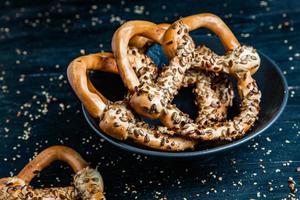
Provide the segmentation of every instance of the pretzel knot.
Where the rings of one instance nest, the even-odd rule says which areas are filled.
[[[112,47],[114,55],[109,53],[100,53],[80,57],[71,62],[68,68],[68,76],[71,86],[90,114],[94,117],[99,119],[99,126],[104,132],[117,139],[124,140],[129,138],[140,144],[154,149],[168,151],[180,151],[188,149],[193,149],[199,140],[231,140],[243,136],[254,123],[259,112],[260,94],[255,81],[251,75],[256,72],[260,64],[260,58],[253,47],[241,46],[231,31],[221,19],[211,14],[199,14],[181,19],[172,24],[156,24],[146,21],[130,21],[125,23],[115,32],[112,42]],[[119,73],[129,92],[125,99],[115,102],[111,102],[92,86],[87,73],[91,70],[95,70]],[[202,27],[208,28],[218,35],[227,52],[224,56],[219,56],[203,45],[196,47],[188,32]],[[195,121],[171,103],[181,87],[186,87],[194,84],[195,102],[198,108],[198,116]],[[159,43],[163,48],[165,53],[170,59],[169,64],[159,70],[152,60],[145,53],[146,49],[154,43]],[[241,101],[240,113],[231,120],[227,120],[227,110],[231,106],[234,95],[232,83],[226,79],[226,74],[231,75],[237,79],[238,85],[238,90]],[[137,115],[160,120],[164,126],[149,126]]]
[[[116,32],[113,38],[112,47],[116,57],[119,70],[124,83],[132,94],[130,101],[131,107],[138,113],[143,116],[154,119],[159,118],[165,126],[174,130],[176,134],[195,139],[210,140],[222,139],[231,140],[242,136],[254,123],[259,112],[260,93],[254,80],[250,75],[256,72],[260,64],[260,59],[255,49],[247,46],[241,46],[233,34],[224,22],[217,16],[210,14],[199,14],[181,19],[172,24],[163,35],[157,36],[154,24],[148,22],[138,21],[133,21],[123,24]],[[217,73],[225,73],[236,77],[238,82],[238,89],[241,100],[241,105],[240,114],[232,120],[223,120],[208,126],[203,121],[198,119],[196,123],[174,106],[170,105],[178,91],[182,87],[185,75],[190,68],[196,68]],[[136,35],[141,35],[147,37],[154,42],[161,44],[166,54],[170,57],[170,61],[168,65],[164,67],[158,77],[151,82],[139,81],[137,77],[129,63],[126,49],[131,38]],[[205,46],[196,47],[188,32],[202,27],[208,28],[218,35],[227,51],[226,56],[219,56]],[[217,116],[218,110],[212,112],[215,116],[208,114],[201,119],[210,118],[220,119],[225,116],[224,111],[228,105],[226,103],[228,99],[224,97],[225,109],[221,109],[221,117]],[[219,105],[214,102],[210,102],[210,107],[221,108],[222,101]]]
[[[162,126],[150,127],[136,115],[132,111],[128,106],[126,99],[115,102],[111,102],[104,97],[101,93],[94,88],[90,82],[87,72],[91,70],[104,71],[114,73],[118,73],[118,70],[112,54],[106,53],[99,53],[97,54],[93,54],[77,58],[71,62],[68,68],[68,78],[71,85],[77,95],[92,116],[99,119],[99,127],[106,133],[115,138],[122,140],[130,138],[138,143],[158,150],[171,151],[182,151],[188,149],[193,149],[196,143],[196,141],[179,137],[173,136],[173,131],[169,130]],[[140,59],[144,59],[150,65],[155,65],[145,56],[138,57],[133,56],[129,59],[137,64],[137,69],[143,70],[140,65],[142,63]],[[139,52],[133,49],[132,51],[134,55]]]
[[[105,198],[103,194],[103,181],[99,172],[95,169],[91,169],[78,153],[68,147],[60,146],[53,146],[43,151],[28,164],[23,169],[18,175],[14,177],[4,178],[0,179],[0,199],[13,200],[18,199],[23,200],[46,199],[63,199],[74,200],[78,199],[89,200],[104,200]],[[29,185],[32,179],[42,170],[56,160],[64,161],[70,165],[76,174],[74,177],[74,186],[50,188],[34,189]]]

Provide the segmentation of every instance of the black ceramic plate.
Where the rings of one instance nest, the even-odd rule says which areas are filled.
[[[82,105],[84,115],[89,124],[95,132],[107,141],[116,146],[127,151],[151,156],[181,158],[189,158],[200,157],[230,149],[250,140],[270,127],[279,116],[283,110],[286,104],[288,96],[287,83],[282,73],[277,65],[269,58],[260,52],[261,62],[261,66],[257,73],[254,76],[262,93],[261,112],[260,110],[259,119],[251,130],[241,139],[228,143],[204,143],[200,145],[200,147],[193,151],[181,152],[161,152],[145,148],[130,141],[119,141],[109,136],[99,129],[97,120],[91,117]],[[113,101],[122,99],[126,91],[119,76],[112,74],[99,72],[91,74],[91,79],[97,89],[101,92],[108,98]],[[182,111],[189,113],[191,117],[195,117],[197,111],[193,102],[194,97],[191,88],[182,89],[176,97],[174,102]],[[222,54],[224,51],[219,40],[214,37],[193,37],[199,43],[203,43],[218,53]],[[161,49],[157,44],[148,51],[148,55],[152,57],[157,64],[161,65],[167,61],[163,54]],[[230,114],[233,115],[238,113],[238,101],[235,97],[234,106],[230,110]],[[105,85],[105,87],[100,87],[101,85]]]

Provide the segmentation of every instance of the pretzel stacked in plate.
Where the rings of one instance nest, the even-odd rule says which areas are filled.
[[[115,138],[122,140],[129,138],[140,144],[154,149],[168,151],[181,151],[194,148],[200,141],[223,140],[229,141],[243,136],[253,125],[258,116],[260,99],[261,95],[256,83],[252,76],[258,69],[260,65],[260,57],[253,47],[241,46],[236,38],[224,22],[218,17],[212,14],[204,13],[183,18],[171,24],[156,24],[146,21],[129,21],[123,24],[115,33],[112,40],[112,47],[113,53],[100,53],[79,57],[72,61],[68,68],[68,76],[71,86],[90,114],[94,117],[99,119],[99,126],[102,131]],[[90,81],[88,75],[89,70],[96,70],[114,73],[119,73],[129,92],[122,101],[110,102],[98,91],[94,87]],[[220,39],[227,52],[222,57],[203,45],[196,47],[193,40],[190,36],[189,32],[202,27],[212,30]],[[172,102],[179,89],[194,85],[195,102],[198,109],[198,117],[194,120],[177,108]],[[160,44],[169,59],[169,63],[160,70],[145,52],[154,43]],[[227,110],[232,104],[234,95],[232,83],[227,79],[228,75],[237,79],[237,87],[240,100],[240,113],[231,120],[227,119]],[[151,126],[144,122],[140,116],[160,120],[163,126]]]
[[[0,179],[0,199],[11,200],[31,200],[44,199],[42,200],[51,199],[57,199],[75,200],[79,199],[86,200],[104,200],[103,189],[104,187],[102,177],[98,171],[89,167],[86,161],[76,152],[74,150],[64,146],[54,146],[47,149],[42,152],[23,168],[23,169],[17,176]],[[39,174],[42,170],[53,162],[58,160],[65,162],[75,171],[74,182],[74,186],[51,188],[34,189],[29,184],[34,177]]]

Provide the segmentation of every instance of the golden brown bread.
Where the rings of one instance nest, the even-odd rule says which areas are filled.
[[[216,139],[223,139],[230,140],[243,135],[253,124],[257,117],[259,109],[260,95],[256,85],[255,80],[250,76],[258,69],[260,62],[259,56],[253,47],[241,46],[233,34],[223,21],[218,17],[214,15],[205,13],[183,18],[172,24],[168,29],[161,40],[162,36],[153,35],[149,39],[159,43],[163,42],[163,47],[167,55],[171,56],[170,64],[164,67],[161,74],[152,82],[146,82],[137,86],[130,100],[131,107],[138,113],[146,117],[153,118],[160,118],[164,125],[175,130],[175,132],[188,137],[196,138],[205,140]],[[181,86],[185,73],[190,67],[197,68],[208,71],[227,73],[234,76],[238,79],[239,87],[239,91],[242,101],[241,113],[232,121],[225,121],[206,127],[204,126],[205,120],[210,113],[206,111],[206,115],[201,119],[197,119],[198,124],[194,123],[178,109],[170,104],[177,91]],[[188,32],[200,27],[205,27],[210,29],[219,36],[225,48],[228,50],[225,56],[219,56],[204,46],[194,49],[193,42],[188,35]],[[148,35],[148,30],[157,28],[153,24],[147,29],[141,29],[143,22],[138,23],[135,21],[126,23],[117,30],[115,36],[123,32],[122,29],[134,29],[129,34],[125,35],[125,43],[123,40],[113,40],[114,47],[119,47],[127,48],[129,39],[137,34]],[[121,54],[115,54],[117,58],[118,68],[122,71],[126,71],[130,68],[129,61],[123,62],[127,57],[120,57]],[[223,108],[211,102],[210,102],[207,108]],[[225,105],[229,98],[223,98]],[[248,77],[242,81],[241,77]],[[241,85],[247,85],[248,89]],[[121,44],[117,45],[118,41]],[[120,38],[121,36],[113,38]],[[245,99],[246,95],[248,99]]]
[[[75,200],[79,198],[86,200],[104,200],[103,189],[104,189],[102,177],[98,171],[90,168],[87,163],[77,152],[70,148],[63,146],[52,146],[39,154],[30,162],[29,162],[17,176],[0,179],[0,199],[14,200],[17,199],[23,200],[46,199],[66,199]],[[54,161],[63,161],[70,165],[76,174],[74,177],[74,186],[66,187],[35,189],[29,185],[31,180]]]
[[[191,70],[187,71],[182,83],[183,88],[192,85],[196,85],[193,91],[196,96],[195,102],[198,107],[198,115],[196,122],[202,126],[215,122],[224,120],[227,116],[227,109],[232,104],[232,100],[234,95],[232,85],[222,74],[210,73],[198,69],[196,70]],[[158,76],[158,70],[149,57],[143,54],[154,42],[151,39],[140,36],[134,36],[134,38],[130,40],[129,45],[131,46],[127,53],[129,59],[135,54],[135,60],[142,60],[145,62],[134,62],[140,64],[138,65],[130,62],[130,66],[134,69],[135,73],[139,76],[140,84],[147,83],[152,84]],[[166,126],[170,128],[176,128],[176,132],[180,131],[180,124],[185,123],[189,123],[193,121],[187,115],[182,112],[174,105],[166,105],[164,112],[160,117],[161,122]],[[170,27],[170,24],[157,24],[166,30]],[[200,46],[194,51],[199,52],[204,47]],[[143,70],[143,75],[139,72]],[[163,32],[159,32],[159,34],[164,34]],[[156,37],[160,38],[163,36],[158,36]],[[171,119],[175,117],[175,121]]]
[[[154,149],[169,151],[180,151],[188,149],[193,149],[196,144],[195,141],[179,137],[172,136],[172,131],[167,130],[162,127],[155,127],[151,128],[138,118],[134,114],[128,107],[126,101],[110,102],[105,102],[102,95],[98,92],[96,93],[90,90],[87,83],[88,77],[88,69],[102,71],[103,68],[107,71],[114,72],[115,66],[110,64],[115,62],[109,62],[109,66],[104,66],[107,64],[106,59],[102,59],[107,56],[106,52],[103,56],[99,53],[80,57],[71,62],[68,68],[68,79],[73,89],[86,108],[95,117],[99,119],[99,126],[104,132],[113,137],[122,140],[130,138],[136,142]],[[97,63],[97,66],[92,64]]]
[[[139,114],[146,117],[154,119],[159,118],[162,114],[167,103],[170,103],[176,93],[181,86],[185,71],[190,68],[190,61],[191,55],[190,53],[194,51],[194,46],[191,39],[184,30],[186,28],[178,24],[178,30],[182,30],[180,35],[181,39],[182,47],[177,49],[178,56],[171,59],[169,65],[163,67],[162,71],[157,78],[157,80],[151,84],[147,83],[140,84],[137,76],[131,66],[128,59],[127,50],[130,40],[135,36],[140,35],[146,37],[155,42],[161,44],[165,29],[153,23],[144,21],[130,21],[125,23],[115,32],[112,43],[112,47],[116,58],[120,74],[125,85],[133,95],[130,100],[131,107]]]
[[[165,24],[158,25],[145,21],[129,21],[122,25],[114,34],[112,45],[116,62],[111,54],[98,54],[77,58],[68,66],[68,77],[72,87],[91,115],[100,119],[99,125],[102,130],[113,137],[122,140],[130,138],[139,143],[158,150],[179,151],[194,147],[196,143],[194,140],[187,140],[186,138],[205,140],[230,140],[243,136],[248,129],[253,125],[259,112],[260,94],[255,81],[251,76],[259,68],[260,62],[259,56],[253,47],[241,46],[231,31],[219,17],[206,13],[182,18],[171,25]],[[117,67],[122,79],[130,93],[124,101],[111,102],[95,89],[86,74],[90,70],[105,70],[117,74]],[[201,27],[208,28],[218,35],[227,51],[224,56],[219,56],[205,46],[195,47],[194,43],[188,32]],[[188,86],[195,84],[196,103],[199,110],[199,115],[195,122],[171,103],[180,88]],[[228,107],[232,104],[233,92],[231,84],[219,73],[225,73],[236,77],[238,81],[238,89],[241,101],[241,113],[232,120],[226,120]],[[151,59],[143,53],[152,42],[161,44],[165,52],[171,59],[169,64],[159,71]],[[138,118],[131,108],[140,115],[154,119],[159,118],[165,127],[150,127]],[[184,136],[184,138],[172,136],[173,134]]]

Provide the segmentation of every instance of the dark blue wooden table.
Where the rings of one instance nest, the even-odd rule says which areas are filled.
[[[282,1],[277,0],[261,1],[223,1],[219,0],[211,1],[88,1],[77,0],[49,1],[42,0],[34,2],[29,0],[15,1],[5,0],[0,2],[0,103],[0,177],[17,174],[34,154],[51,145],[62,144],[75,148],[94,166],[98,166],[104,178],[107,199],[281,199],[288,196],[289,190],[287,182],[289,177],[293,177],[296,182],[300,184],[300,172],[295,172],[300,163],[300,94],[300,26],[300,0]],[[230,26],[241,42],[254,46],[272,58],[280,66],[289,84],[289,102],[284,112],[274,125],[260,136],[246,144],[207,161],[195,161],[189,162],[156,160],[138,155],[133,155],[122,152],[101,139],[92,131],[83,117],[79,101],[67,82],[66,69],[69,62],[79,55],[97,52],[101,50],[111,51],[110,42],[113,33],[122,22],[133,19],[143,19],[158,22],[171,22],[180,17],[200,12],[212,12],[222,17]],[[34,186],[68,185],[71,180],[71,170],[65,165],[59,163],[46,169],[34,182]],[[205,34],[208,32],[197,32],[194,34]]]

